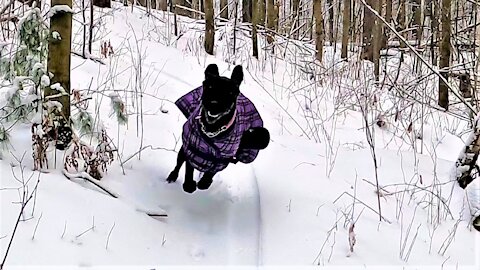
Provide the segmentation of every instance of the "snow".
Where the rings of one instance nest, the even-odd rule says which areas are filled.
[[[74,12],[70,6],[66,5],[53,5],[48,12],[48,17],[52,17],[56,14],[59,13],[74,13]]]
[[[371,269],[383,269],[387,266],[400,269],[428,269],[442,265],[447,269],[477,269],[479,234],[469,226],[468,216],[479,209],[475,203],[465,212],[465,200],[478,203],[478,181],[464,191],[450,181],[458,155],[464,144],[463,140],[445,127],[451,119],[438,113],[424,122],[424,154],[416,153],[405,143],[412,135],[395,136],[395,122],[385,129],[374,128],[380,185],[391,194],[381,198],[382,215],[389,221],[379,222],[377,202],[372,156],[365,137],[362,115],[358,111],[348,110],[332,119],[328,117],[337,107],[332,103],[333,95],[322,88],[314,89],[325,98],[314,102],[299,99],[287,90],[312,83],[307,79],[294,77],[285,62],[257,62],[239,54],[236,62],[244,64],[245,78],[240,90],[254,102],[272,136],[271,143],[252,164],[236,164],[217,174],[210,189],[189,194],[182,191],[183,167],[177,183],[169,184],[164,180],[175,164],[184,117],[172,102],[201,83],[205,66],[215,62],[223,75],[229,76],[233,67],[226,62],[235,59],[223,44],[216,47],[216,58],[203,54],[196,22],[180,17],[183,35],[180,39],[158,31],[165,31],[166,13],[154,11],[155,18],[146,16],[144,11],[113,2],[112,15],[105,17],[105,33],[117,53],[104,60],[106,65],[72,55],[72,89],[95,89],[88,93],[93,99],[90,109],[95,110],[119,152],[101,183],[120,197],[116,200],[81,178],[68,179],[61,173],[63,152],[51,150],[48,154],[52,167],[45,173],[32,172],[30,125],[19,124],[11,132],[12,153],[19,158],[24,155],[25,178],[33,177],[28,184],[31,193],[39,176],[41,178],[35,198],[26,208],[25,221],[20,223],[6,262],[8,269],[27,269],[31,267],[60,268],[141,266],[145,269],[180,267],[245,266],[279,269],[280,264],[291,268],[320,266]],[[0,255],[5,253],[20,207],[18,203],[22,185],[12,175],[21,176],[21,167],[12,155],[5,155],[0,162]],[[106,96],[123,100],[131,116],[127,125],[119,125],[110,115],[111,108]],[[303,109],[307,103],[310,111],[318,110],[325,121],[325,130],[314,134]],[[130,98],[134,89],[143,91],[143,128],[137,130],[137,108]],[[448,202],[452,215],[435,227],[430,221],[446,213],[442,201],[427,191],[435,192]],[[456,237],[442,256],[438,252],[453,230]],[[146,216],[145,210],[168,214],[168,218]],[[143,54],[141,75],[132,65],[139,62],[138,56]],[[240,53],[248,42],[238,32]],[[218,32],[230,36],[231,26],[227,24],[226,29],[219,27]],[[353,253],[349,251],[352,234],[356,239]],[[396,106],[394,101],[385,101],[383,109]],[[349,231],[352,219],[356,221],[353,234]],[[412,251],[407,262],[404,258],[411,245]],[[356,197],[360,201],[353,205],[353,198],[345,193]],[[337,94],[345,94],[348,90],[341,88]],[[325,57],[332,58],[332,51],[328,50]],[[355,82],[359,89],[366,88],[359,82]],[[48,100],[52,107],[59,104]],[[401,245],[408,247],[402,254]],[[271,65],[278,69],[272,73]],[[446,123],[439,128],[437,122]]]
[[[52,38],[57,40],[61,40],[61,36],[59,32],[55,31],[53,31],[52,34]]]

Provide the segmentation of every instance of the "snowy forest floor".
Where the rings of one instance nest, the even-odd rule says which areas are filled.
[[[325,63],[333,63],[321,87],[312,88],[312,81],[299,75],[298,67],[262,54],[259,61],[249,57],[249,36],[239,32],[236,55],[231,55],[231,25],[218,26],[216,57],[203,54],[203,23],[180,17],[180,38],[171,35],[173,16],[157,10],[148,17],[142,8],[126,8],[114,1],[112,9],[97,10],[99,28],[91,57],[100,58],[100,43],[108,40],[114,49],[113,55],[101,59],[104,64],[72,55],[72,89],[91,92],[90,110],[99,117],[98,124],[104,127],[118,149],[120,160],[116,157],[102,183],[121,196],[119,200],[109,197],[87,182],[67,180],[61,173],[62,152],[57,152],[57,168],[41,174],[32,170],[30,124],[18,124],[13,133],[11,152],[0,161],[0,255],[6,251],[19,211],[19,183],[14,176],[33,177],[28,185],[31,191],[40,178],[34,204],[28,204],[26,221],[19,223],[6,264],[7,268],[27,269],[26,266],[71,267],[144,266],[196,266],[217,265],[274,266],[334,266],[372,268],[417,266],[419,270],[439,266],[478,269],[480,234],[471,228],[464,206],[465,193],[450,180],[454,163],[464,143],[457,130],[466,124],[438,112],[431,112],[424,122],[423,140],[413,140],[418,149],[412,149],[410,132],[399,131],[400,122],[390,121],[386,128],[374,127],[379,182],[385,193],[380,199],[383,221],[379,222],[374,168],[362,114],[354,105],[338,108],[337,101],[353,99],[343,94],[359,85],[368,88],[367,79],[348,79],[350,86],[334,88],[328,81],[345,81],[342,72],[349,64],[339,61],[339,51],[326,46]],[[216,176],[210,190],[187,194],[182,191],[183,169],[176,184],[166,184],[165,178],[174,166],[184,118],[173,103],[177,98],[201,84],[205,65],[215,62],[224,76],[230,76],[233,61],[244,66],[245,78],[240,90],[255,103],[272,137],[270,146],[250,165],[231,165]],[[124,99],[130,114],[128,124],[121,126],[111,115],[109,94],[115,92]],[[164,209],[169,218],[151,218],[135,208]],[[73,51],[81,51],[81,24],[75,21]],[[356,244],[353,253],[349,251],[349,226],[353,219],[355,223]],[[310,121],[306,112],[315,112],[318,121]],[[384,108],[394,103],[379,97]],[[23,156],[22,166],[13,158]],[[363,63],[362,73],[372,68]],[[398,60],[393,57],[389,60],[394,67]],[[136,103],[142,92],[141,107]],[[477,180],[471,189],[479,188]],[[418,150],[423,142],[423,154]]]

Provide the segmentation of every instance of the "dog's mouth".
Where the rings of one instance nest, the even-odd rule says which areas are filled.
[[[213,114],[209,111],[206,112],[208,117],[211,118],[215,118],[213,119],[218,118],[222,115],[221,113],[215,114]]]
[[[230,107],[223,111],[218,112],[218,110],[215,110],[213,111],[206,108],[205,107],[203,108],[205,113],[205,119],[208,124],[213,124],[217,122],[218,120],[227,115],[230,114],[235,107],[235,104],[232,104]]]

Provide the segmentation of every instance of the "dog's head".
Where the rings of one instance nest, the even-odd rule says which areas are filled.
[[[206,113],[208,118],[215,119],[225,115],[232,111],[235,107],[237,98],[240,92],[239,87],[243,79],[243,73],[242,66],[239,65],[235,67],[230,78],[219,75],[218,67],[214,64],[210,64],[205,71],[205,79],[203,83],[202,105]]]

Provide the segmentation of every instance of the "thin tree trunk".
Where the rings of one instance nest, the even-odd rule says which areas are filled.
[[[473,122],[474,123],[473,130],[462,151],[456,162],[457,174],[457,181],[460,187],[464,189],[474,180],[471,175],[473,170],[475,169],[480,151],[480,126],[478,126],[480,122],[480,113]]]
[[[367,8],[365,6],[363,10],[364,12],[363,35],[363,52],[362,59],[367,59],[365,60],[373,61],[373,37],[372,35],[374,26],[376,21],[375,17],[371,11]],[[375,0],[366,0],[366,2],[369,6],[374,7],[376,6],[375,2],[377,1]]]
[[[243,22],[252,22],[252,0],[242,0],[242,15]]]
[[[316,59],[322,63],[323,55],[324,34],[323,27],[322,6],[322,1],[320,0],[313,0],[313,11],[315,19],[315,23],[316,45]]]
[[[257,34],[258,14],[258,1],[260,0],[252,0],[252,44],[253,48],[252,53],[254,57],[258,59],[258,43]]]
[[[220,13],[221,18],[227,19],[229,18],[228,5],[228,0],[220,0],[220,5],[221,15]]]
[[[265,26],[266,14],[266,0],[257,0],[258,6],[258,24],[264,26]]]
[[[215,33],[214,24],[214,9],[213,0],[205,0],[205,18],[206,22],[205,35],[205,49],[208,54],[213,55],[214,47],[214,37]]]
[[[83,36],[82,51],[82,55],[85,59],[86,57],[86,53],[87,35],[87,25],[86,16],[85,12],[86,12],[85,0],[81,0],[82,15],[83,23]]]
[[[167,5],[167,0],[157,0],[157,9],[164,11],[167,11],[168,3]]]
[[[175,9],[178,15],[190,17],[192,18],[192,12],[181,8],[177,8]],[[188,0],[175,0],[174,4],[179,5],[186,7],[191,8],[191,5],[186,1]]]
[[[267,28],[273,31],[275,31],[275,11],[274,0],[267,0],[266,4],[267,4],[266,8],[267,22]],[[274,33],[268,32],[267,37],[267,42],[270,44],[274,41],[273,34]]]
[[[232,54],[235,56],[236,54],[236,35],[237,31],[236,30],[238,18],[238,13],[239,1],[241,0],[235,0],[235,16],[234,20],[233,43],[233,50]],[[234,63],[235,65],[235,61],[234,59]],[[235,57],[233,58],[235,59]]]
[[[441,17],[442,25],[442,38],[440,44],[440,69],[444,69],[449,67],[450,55],[450,50],[451,22],[451,4],[450,0],[442,0],[442,19]],[[448,88],[446,84],[441,80],[439,80],[439,94],[438,105],[447,110],[449,105]],[[439,73],[448,81],[448,71],[443,71]]]
[[[299,14],[299,4],[300,0],[292,0],[292,20],[293,18],[291,29],[296,30],[297,26],[298,26]],[[295,31],[293,34],[293,37],[298,39],[299,35],[298,36],[299,31]]]
[[[431,33],[430,48],[432,65],[437,66],[437,57],[435,49],[436,45],[436,37],[438,37],[439,29],[438,16],[439,10],[438,5],[434,0],[430,0],[430,5],[431,25]]]
[[[400,32],[406,28],[406,0],[399,0],[399,10],[397,22],[397,26],[396,30]]]
[[[380,57],[381,41],[382,37],[381,30],[381,22],[377,19],[374,20],[372,39],[373,47],[373,55],[374,71],[375,79],[378,83],[379,80],[380,66]],[[373,6],[378,13],[381,14],[382,0],[376,0],[375,2],[375,6]]]
[[[88,48],[89,54],[92,54],[92,50],[93,36],[94,16],[94,7],[92,1],[90,1],[90,16],[89,33]]]
[[[392,0],[385,0],[386,8],[385,18],[388,23],[391,23],[392,19]],[[389,32],[387,27],[383,26],[383,23],[382,25],[383,31],[382,48],[387,48],[388,44],[388,34]]]
[[[195,10],[200,11],[200,4],[199,0],[192,0],[192,8]],[[192,16],[194,19],[198,19],[200,17],[199,14],[195,13],[193,13]]]
[[[101,8],[111,8],[111,0],[91,0],[93,1],[93,5]]]
[[[343,20],[342,39],[341,59],[346,59],[348,54],[348,46],[350,27],[351,7],[351,0],[344,0],[343,3],[344,3],[343,12]]]
[[[58,32],[60,39],[51,38],[49,39],[48,62],[47,66],[48,72],[53,74],[51,81],[52,86],[58,82],[68,95],[61,95],[61,96],[49,99],[49,96],[55,95],[62,92],[57,89],[53,89],[49,87],[45,88],[45,98],[49,100],[57,101],[62,104],[62,108],[60,118],[62,120],[68,125],[70,125],[70,63],[72,27],[72,13],[68,12],[56,12],[50,19],[50,33]],[[71,8],[72,6],[72,0],[51,0],[51,4],[53,8],[60,5],[66,5]]]
[[[421,27],[421,0],[413,0],[412,12],[413,14],[413,24],[410,26],[413,27],[413,31],[412,31],[415,36],[415,39],[417,39],[417,35],[419,34],[418,28]]]
[[[329,31],[329,39],[330,45],[332,45],[333,46],[335,42],[334,37],[334,6],[333,8],[334,3],[333,0],[327,0],[327,5],[329,17],[328,19]]]

